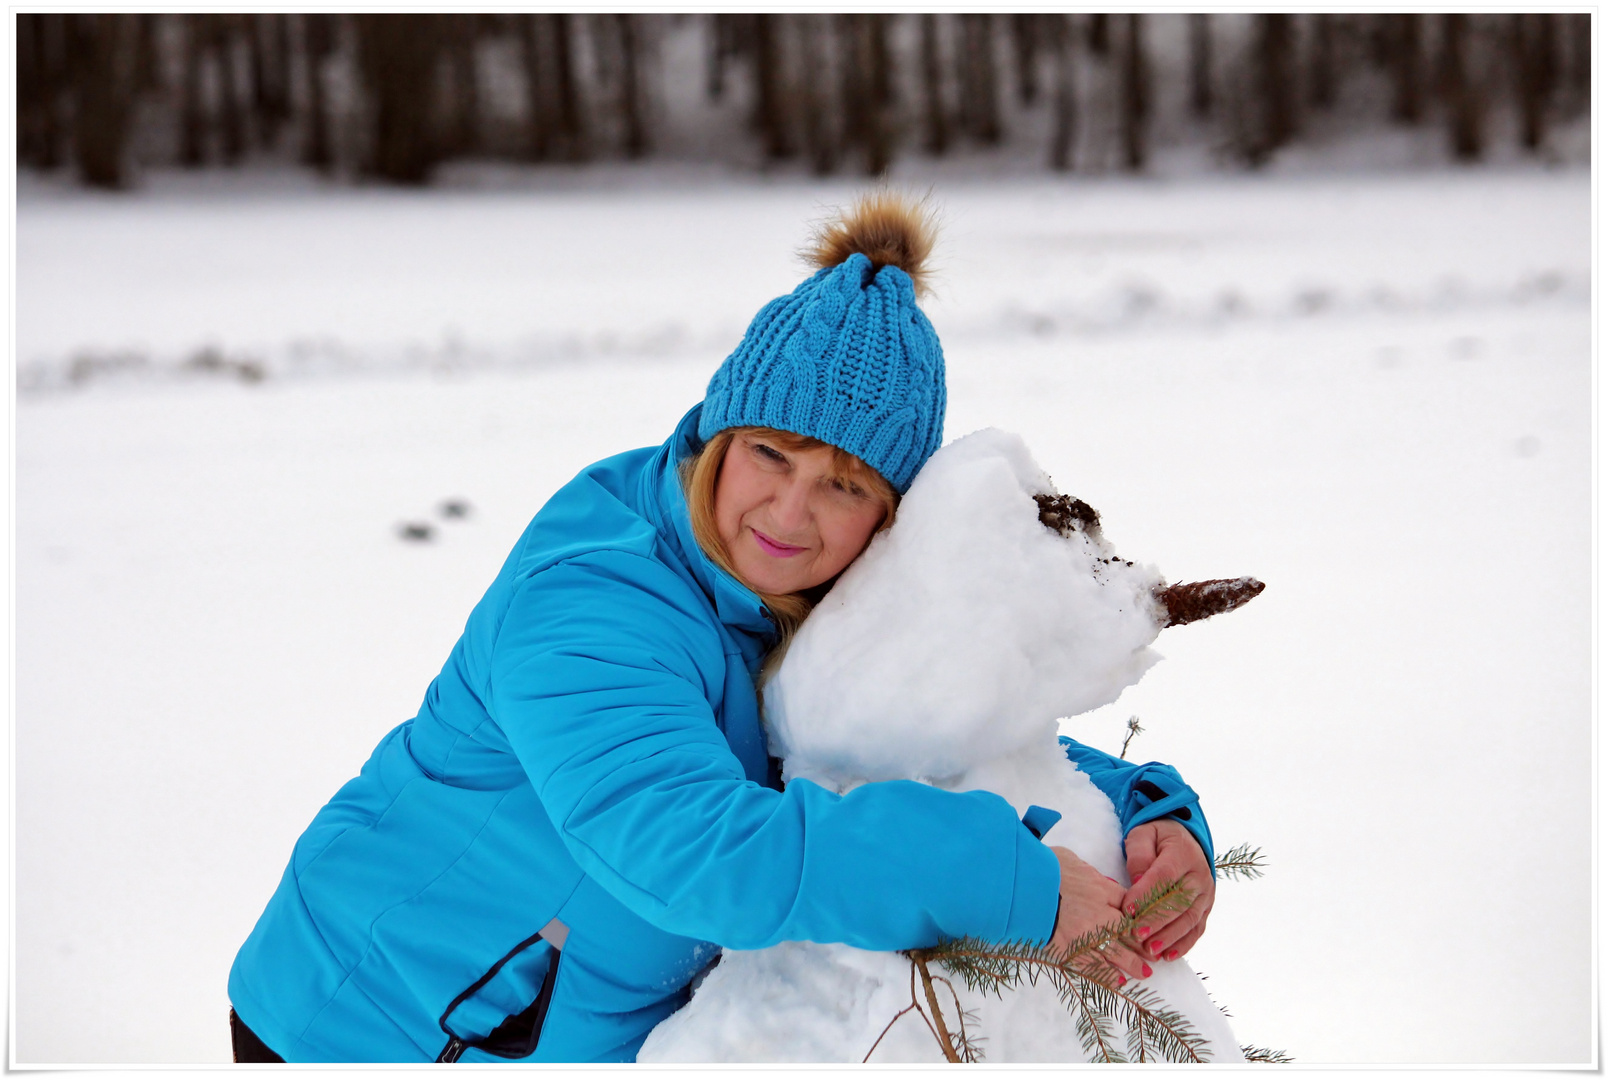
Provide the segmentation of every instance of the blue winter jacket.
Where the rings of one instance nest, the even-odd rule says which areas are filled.
[[[242,1021],[286,1061],[630,1061],[652,1027],[686,1001],[688,982],[724,947],[752,949],[790,940],[845,943],[877,951],[926,946],[948,935],[1046,941],[1058,906],[1058,861],[998,795],[955,793],[908,781],[867,784],[842,797],[802,779],[781,790],[760,729],[753,678],[773,636],[768,614],[756,595],[711,563],[695,544],[676,464],[697,446],[697,407],[663,446],[627,452],[592,465],[554,495],[535,517],[478,605],[415,717],[386,734],[362,770],[320,811],[297,843],[278,889],[233,963],[228,994]],[[1080,766],[1112,797],[1126,825],[1192,807],[1198,836],[1205,832],[1193,795],[1166,766],[1135,767],[1074,744]],[[1145,778],[1161,795],[1153,799],[1134,786]],[[931,838],[942,837],[943,860],[931,858]]]

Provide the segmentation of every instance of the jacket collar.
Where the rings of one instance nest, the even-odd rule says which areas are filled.
[[[682,562],[710,598],[722,623],[737,631],[748,666],[753,670],[774,637],[774,623],[759,596],[709,559],[696,541],[679,472],[680,461],[701,449],[703,442],[698,436],[698,425],[703,405],[699,402],[682,418],[672,435],[655,457],[655,467],[649,474],[658,473],[658,497],[651,502],[665,519],[655,523],[677,552]]]

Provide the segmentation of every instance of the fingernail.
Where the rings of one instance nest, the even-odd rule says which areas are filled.
[[[1148,943],[1149,948],[1153,954],[1159,954],[1162,946],[1159,940],[1154,940]]]
[[[1138,937],[1141,939],[1150,933],[1150,928],[1146,926],[1147,927],[1140,927],[1137,932]]]
[[[1127,980],[1124,975],[1118,974],[1118,980],[1119,986],[1124,985]]]
[[[1152,969],[1149,964],[1143,964],[1143,976],[1147,978],[1152,975]]]
[[[1128,906],[1128,911],[1129,915],[1135,915],[1137,911],[1136,904],[1130,903]]]
[[[1176,960],[1180,954],[1176,948],[1168,951],[1165,957],[1170,960]]]

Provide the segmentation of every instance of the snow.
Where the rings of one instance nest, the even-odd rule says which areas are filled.
[[[1059,495],[1018,436],[987,428],[944,445],[924,466],[901,503],[896,521],[849,569],[799,631],[763,697],[770,752],[782,758],[784,779],[804,778],[841,793],[870,780],[921,779],[953,791],[989,790],[1006,798],[1020,815],[1036,804],[1062,814],[1044,836],[1128,888],[1119,817],[1110,801],[1068,760],[1056,741],[1057,721],[1111,703],[1159,658],[1149,649],[1167,618],[1152,594],[1164,581],[1153,568],[1116,558],[1099,525],[1086,523],[1064,536],[1041,523],[1035,495]],[[762,951],[728,951],[684,1008],[655,1029],[638,1053],[640,1062],[861,1061],[875,1047],[875,1062],[945,1060],[936,1040],[922,1039],[925,1025],[910,1017],[896,1039],[877,1039],[909,1000],[910,962],[894,953],[878,957],[845,946],[791,943]],[[1057,991],[1047,980],[994,995],[969,989],[956,979],[948,1025],[965,1012],[989,1062],[1085,1062],[1091,1060]],[[1205,1059],[1240,1061],[1239,1043],[1186,960],[1157,962],[1142,986],[1178,1012],[1206,1040]],[[1123,1047],[1126,1028],[1116,1021],[1113,1041]]]
[[[1591,1061],[1591,188],[1585,170],[1512,168],[1092,179],[937,177],[946,218],[932,316],[950,363],[950,436],[992,426],[1020,433],[1057,486],[1100,510],[1117,551],[1181,581],[1252,573],[1269,586],[1246,610],[1163,635],[1164,661],[1114,703],[1063,725],[1065,733],[1116,753],[1129,714],[1145,724],[1128,757],[1173,762],[1199,792],[1219,845],[1261,844],[1272,864],[1263,881],[1222,884],[1208,933],[1189,955],[1245,1042],[1287,1049],[1302,1062],[1582,1062]],[[517,535],[544,498],[590,460],[664,439],[758,305],[796,284],[805,223],[853,187],[670,169],[632,176],[602,168],[516,190],[403,193],[154,178],[136,198],[110,199],[24,182],[16,211],[15,1059],[18,1063],[227,1061],[225,974],[308,819],[418,700]],[[263,365],[262,382],[184,365],[207,346]],[[397,524],[431,520],[433,542],[399,540]],[[146,359],[105,373],[74,360],[119,355]],[[448,496],[470,501],[466,520],[442,520],[434,508]]]

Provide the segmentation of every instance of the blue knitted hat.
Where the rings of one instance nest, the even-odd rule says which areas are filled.
[[[916,276],[931,240],[930,225],[918,209],[885,194],[865,198],[843,221],[823,233],[814,253],[818,262],[834,259],[791,292],[768,303],[754,318],[740,344],[715,373],[708,386],[699,425],[699,437],[706,440],[724,428],[747,425],[764,426],[810,436],[852,453],[877,470],[902,495],[924,463],[941,444],[946,395],[943,355],[937,335],[916,304]],[[900,228],[916,230],[917,235],[897,236]]]

